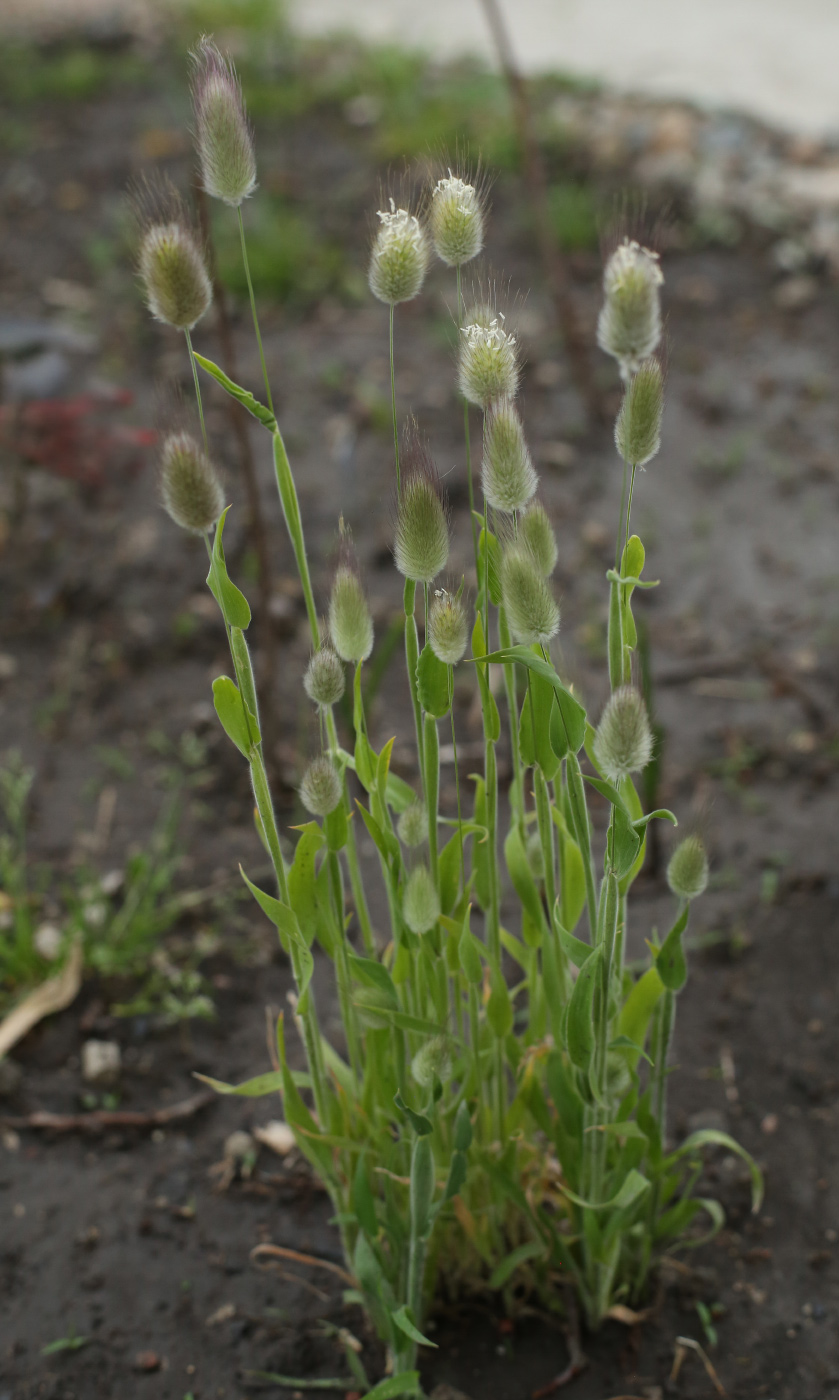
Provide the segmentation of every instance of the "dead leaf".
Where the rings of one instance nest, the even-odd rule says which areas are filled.
[[[66,1008],[75,1000],[81,986],[83,959],[82,942],[80,936],[73,944],[66,962],[60,972],[43,982],[19,1003],[0,1023],[0,1058],[4,1055],[44,1018]]]
[[[606,1313],[607,1317],[629,1326],[634,1326],[642,1323],[650,1317],[653,1310],[649,1308],[639,1311],[634,1310],[625,1305],[615,1303]]]

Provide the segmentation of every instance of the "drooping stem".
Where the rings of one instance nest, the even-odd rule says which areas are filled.
[[[204,416],[202,399],[195,357],[189,330],[184,330],[193,375],[197,406],[201,428],[204,450],[209,456],[208,440]]]
[[[237,209],[243,262],[249,294],[253,322],[259,353],[268,406],[273,414],[275,413],[265,359],[249,265],[241,206]]]

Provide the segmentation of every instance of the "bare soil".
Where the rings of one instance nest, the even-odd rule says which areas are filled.
[[[21,1082],[1,1101],[6,1131],[0,1151],[0,1397],[240,1398],[260,1371],[308,1378],[348,1374],[326,1320],[361,1337],[371,1377],[382,1362],[357,1310],[344,1308],[339,1279],[301,1264],[266,1273],[249,1256],[268,1240],[339,1263],[328,1203],[299,1161],[261,1152],[252,1175],[224,1186],[219,1165],[227,1135],[281,1116],[278,1102],[218,1099],[171,1127],[52,1133],[22,1125],[31,1113],[81,1111],[80,1047],[91,1036],[118,1039],[123,1050],[120,1108],[152,1112],[192,1097],[196,1069],[233,1083],[269,1067],[264,1007],[283,1007],[292,977],[254,910],[234,899],[236,865],[261,866],[243,763],[215,727],[209,685],[227,667],[223,633],[204,595],[204,549],[180,537],[158,507],[152,450],[128,431],[155,426],[155,380],[189,383],[183,347],[145,317],[122,249],[119,196],[154,153],[178,180],[188,180],[183,98],[162,79],[79,103],[46,103],[26,115],[38,137],[0,173],[0,330],[24,319],[67,325],[92,338],[60,345],[56,384],[38,355],[7,362],[0,557],[0,748],[19,749],[36,770],[30,853],[61,873],[85,859],[108,871],[149,838],[171,782],[184,792],[182,886],[215,892],[178,926],[172,956],[213,928],[215,944],[200,966],[217,1007],[215,1021],[165,1030],[151,1017],[115,1018],[110,1008],[131,990],[89,979],[72,1008],[44,1023],[13,1051]],[[581,1399],[713,1395],[714,1385],[694,1352],[670,1382],[677,1336],[701,1343],[729,1396],[813,1400],[839,1388],[839,1071],[839,894],[837,816],[839,322],[835,289],[824,280],[809,305],[780,310],[767,237],[750,234],[735,248],[701,247],[677,209],[665,249],[670,356],[664,449],[638,485],[634,518],[659,587],[638,604],[648,629],[656,711],[664,732],[659,800],[702,827],[713,857],[714,887],[695,912],[690,981],[679,1002],[670,1132],[723,1125],[755,1155],[766,1173],[766,1203],[753,1219],[739,1165],[723,1154],[708,1158],[707,1188],[725,1203],[728,1225],[713,1243],[665,1268],[649,1320],[582,1338],[590,1365],[570,1392]],[[382,639],[401,597],[389,554],[391,473],[384,308],[333,293],[302,307],[265,305],[265,345],[298,484],[319,599],[324,601],[339,510],[353,528]],[[586,426],[559,346],[517,175],[495,184],[489,258],[529,294],[517,314],[526,359],[523,414],[560,544],[564,666],[596,710],[603,697],[606,584],[621,481],[608,425]],[[277,179],[346,242],[360,276],[379,174],[366,135],[336,111],[319,108],[258,132],[265,184]],[[426,1388],[445,1380],[479,1400],[524,1400],[567,1366],[565,1337],[537,1315],[507,1322],[486,1305],[436,1318],[437,1351],[422,1358]],[[470,570],[461,415],[453,385],[450,279],[435,268],[426,294],[397,317],[399,401],[427,430],[455,507],[454,577]],[[315,734],[299,681],[307,653],[305,617],[277,504],[266,441],[251,440],[273,549],[273,707],[266,719],[278,807],[286,824],[299,819],[293,789]],[[230,482],[229,557],[239,580],[254,576],[236,446],[225,404],[209,393],[208,425]],[[374,743],[397,733],[397,767],[412,778],[398,648],[373,713]],[[639,882],[631,915],[635,954],[667,910],[663,854]],[[571,260],[581,313],[593,341],[600,263],[592,251]],[[465,778],[475,765],[481,726],[464,680],[456,708]],[[44,425],[43,399],[93,394],[78,431]],[[241,379],[259,384],[245,304],[230,302]],[[29,402],[10,415],[9,386],[28,364]],[[221,356],[210,321],[195,336],[198,350]],[[712,1308],[719,1344],[711,1349],[696,1303]],[[45,1356],[42,1347],[75,1333],[86,1346]],[[317,967],[320,997],[330,1017],[326,968]],[[106,757],[114,749],[129,763],[122,777]],[[442,801],[454,803],[450,763]]]

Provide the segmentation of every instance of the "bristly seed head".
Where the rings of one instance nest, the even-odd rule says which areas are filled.
[[[486,410],[498,400],[513,400],[518,392],[519,374],[515,337],[505,330],[503,314],[497,313],[486,325],[484,314],[479,320],[472,320],[462,327],[459,348],[459,386],[464,397],[471,403]]]
[[[421,289],[427,269],[429,257],[427,238],[419,219],[406,208],[397,208],[392,196],[389,210],[378,210],[380,225],[373,244],[368,276],[371,290],[376,297],[387,304],[392,305],[413,299]]]
[[[643,468],[659,451],[664,398],[662,369],[657,360],[652,358],[642,363],[627,385],[615,427],[615,442],[619,454],[629,465]]]
[[[429,609],[428,630],[428,641],[434,653],[440,661],[449,666],[457,665],[464,655],[467,644],[467,619],[465,609],[460,596],[441,589],[436,592]]]
[[[156,319],[177,329],[189,331],[200,321],[212,303],[212,285],[201,244],[179,201],[173,200],[167,216],[147,223],[142,230],[139,251],[138,268],[149,310]]]
[[[338,703],[343,695],[345,687],[345,677],[343,663],[331,646],[325,645],[312,655],[304,677],[304,688],[311,701],[322,707],[328,707]]]
[[[194,438],[188,432],[178,431],[169,434],[163,444],[160,468],[160,480],[163,505],[172,520],[183,529],[192,533],[205,534],[216,522],[224,510],[224,493],[215,468]]]
[[[482,487],[487,501],[495,510],[511,515],[525,508],[537,489],[538,479],[525,439],[523,427],[516,409],[508,399],[500,399],[490,406],[485,416],[482,468]]]
[[[257,174],[253,135],[246,112],[240,84],[233,65],[209,38],[204,37],[190,56],[193,64],[192,91],[195,120],[195,133],[203,187],[207,194],[237,208],[255,190]]]
[[[425,865],[419,865],[411,871],[404,886],[402,898],[402,911],[405,922],[410,931],[418,936],[427,933],[433,928],[440,916],[441,908],[436,886],[429,870]]]
[[[454,175],[449,169],[448,177],[438,180],[432,194],[429,219],[435,249],[441,260],[449,266],[459,267],[476,257],[483,247],[484,231],[484,211],[482,198],[475,186]]]
[[[641,771],[650,760],[653,750],[653,738],[644,700],[638,691],[629,685],[615,690],[606,704],[596,731],[593,748],[595,762],[605,778],[612,783],[618,783],[631,773]]]
[[[397,826],[398,837],[407,848],[414,848],[420,846],[427,840],[429,828],[427,808],[422,800],[416,799],[399,815]]]
[[[436,1079],[443,1083],[447,1082],[451,1077],[453,1069],[453,1062],[451,1046],[447,1035],[438,1035],[427,1041],[414,1056],[411,1066],[412,1076],[421,1088],[431,1089]]]
[[[342,799],[342,787],[340,775],[331,760],[325,756],[319,756],[310,763],[304,775],[300,788],[300,797],[305,808],[312,816],[325,817],[335,810]]]
[[[329,633],[334,648],[342,661],[356,663],[366,660],[372,651],[374,635],[371,615],[360,579],[351,559],[346,554],[339,565],[334,576],[329,605]]]
[[[662,325],[659,289],[663,282],[658,256],[633,240],[624,239],[611,255],[605,267],[603,283],[604,303],[598,320],[597,335],[598,344],[604,351],[618,360],[622,376],[626,379],[655,351],[661,339]]]
[[[691,835],[681,842],[674,852],[667,867],[667,881],[672,892],[677,898],[690,901],[700,896],[707,886],[709,874],[708,858],[699,836]]]
[[[500,575],[502,600],[510,627],[517,641],[522,645],[547,644],[559,630],[560,620],[559,609],[550,586],[528,549],[519,545],[511,545],[503,552]]]
[[[533,500],[518,521],[518,539],[521,545],[528,550],[543,576],[547,578],[554,572],[558,559],[558,548],[556,538],[546,511],[540,502]]]
[[[394,555],[397,568],[407,579],[428,584],[445,569],[449,552],[449,525],[441,485],[429,451],[413,425],[408,426],[402,454],[401,495],[397,502],[394,545]]]

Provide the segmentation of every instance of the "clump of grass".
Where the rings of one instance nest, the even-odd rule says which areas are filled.
[[[404,646],[419,779],[409,785],[391,770],[395,736],[376,751],[368,725],[364,673],[374,642],[371,609],[345,527],[330,599],[314,596],[295,481],[273,403],[244,232],[239,222],[242,264],[261,361],[265,401],[230,381],[212,361],[191,352],[201,422],[200,368],[247,408],[270,436],[280,500],[305,599],[313,654],[306,675],[317,739],[300,788],[307,814],[290,861],[285,858],[269,786],[247,633],[250,605],[228,573],[222,538],[226,512],[205,536],[211,588],[230,644],[230,672],[212,683],[218,721],[249,766],[260,834],[274,870],[270,891],[242,876],[290,959],[296,987],[293,1019],[306,1053],[306,1075],[291,1073],[283,1016],[277,1026],[278,1069],[237,1087],[210,1081],[224,1093],[282,1092],[287,1122],[332,1197],[352,1287],[389,1351],[392,1376],[369,1394],[417,1394],[424,1318],[435,1294],[489,1287],[510,1297],[514,1287],[557,1311],[556,1277],[574,1281],[589,1325],[598,1327],[615,1303],[642,1301],[659,1253],[693,1243],[699,1216],[708,1216],[712,1235],[723,1221],[718,1203],[693,1197],[703,1147],[719,1145],[749,1160],[755,1210],[763,1190],[757,1168],[731,1137],[706,1129],[675,1145],[668,1141],[667,1088],[677,997],[688,978],[684,939],[692,903],[707,881],[707,859],[696,835],[676,847],[667,869],[674,905],[665,937],[651,931],[644,965],[626,964],[630,888],[643,865],[651,822],[678,823],[668,809],[645,810],[638,790],[653,759],[654,732],[633,675],[638,645],[634,601],[647,587],[644,546],[629,527],[638,472],[659,453],[664,381],[659,361],[662,275],[657,255],[628,237],[614,247],[606,265],[598,342],[619,364],[625,391],[614,435],[624,475],[613,568],[608,569],[607,700],[598,721],[564,679],[551,648],[561,620],[551,577],[564,541],[555,542],[515,401],[519,381],[516,339],[484,278],[464,297],[462,270],[484,237],[448,239],[443,250],[457,300],[464,440],[474,556],[474,606],[466,619],[465,586],[446,582],[451,525],[432,458],[413,419],[400,436],[398,398],[402,302],[420,295],[429,250],[422,220],[393,197],[381,208],[371,264],[370,288],[386,307],[394,456],[393,551],[403,581]],[[454,669],[474,684],[483,719],[483,762],[468,794],[460,789],[454,697]],[[313,986],[314,942],[332,965],[344,1043],[325,1039]],[[378,853],[384,924],[373,922],[355,845],[362,824]],[[513,771],[503,828],[497,753],[503,718],[489,674],[502,669]],[[465,221],[483,208],[467,171],[452,168],[446,190]],[[470,404],[482,417],[484,464],[482,506],[473,497]],[[451,740],[455,763],[455,802],[441,802],[440,733]],[[595,838],[587,804],[591,790],[609,805],[606,838]],[[501,925],[502,871],[505,867],[518,917]],[[347,745],[339,734],[334,707],[346,696],[352,723]]]

